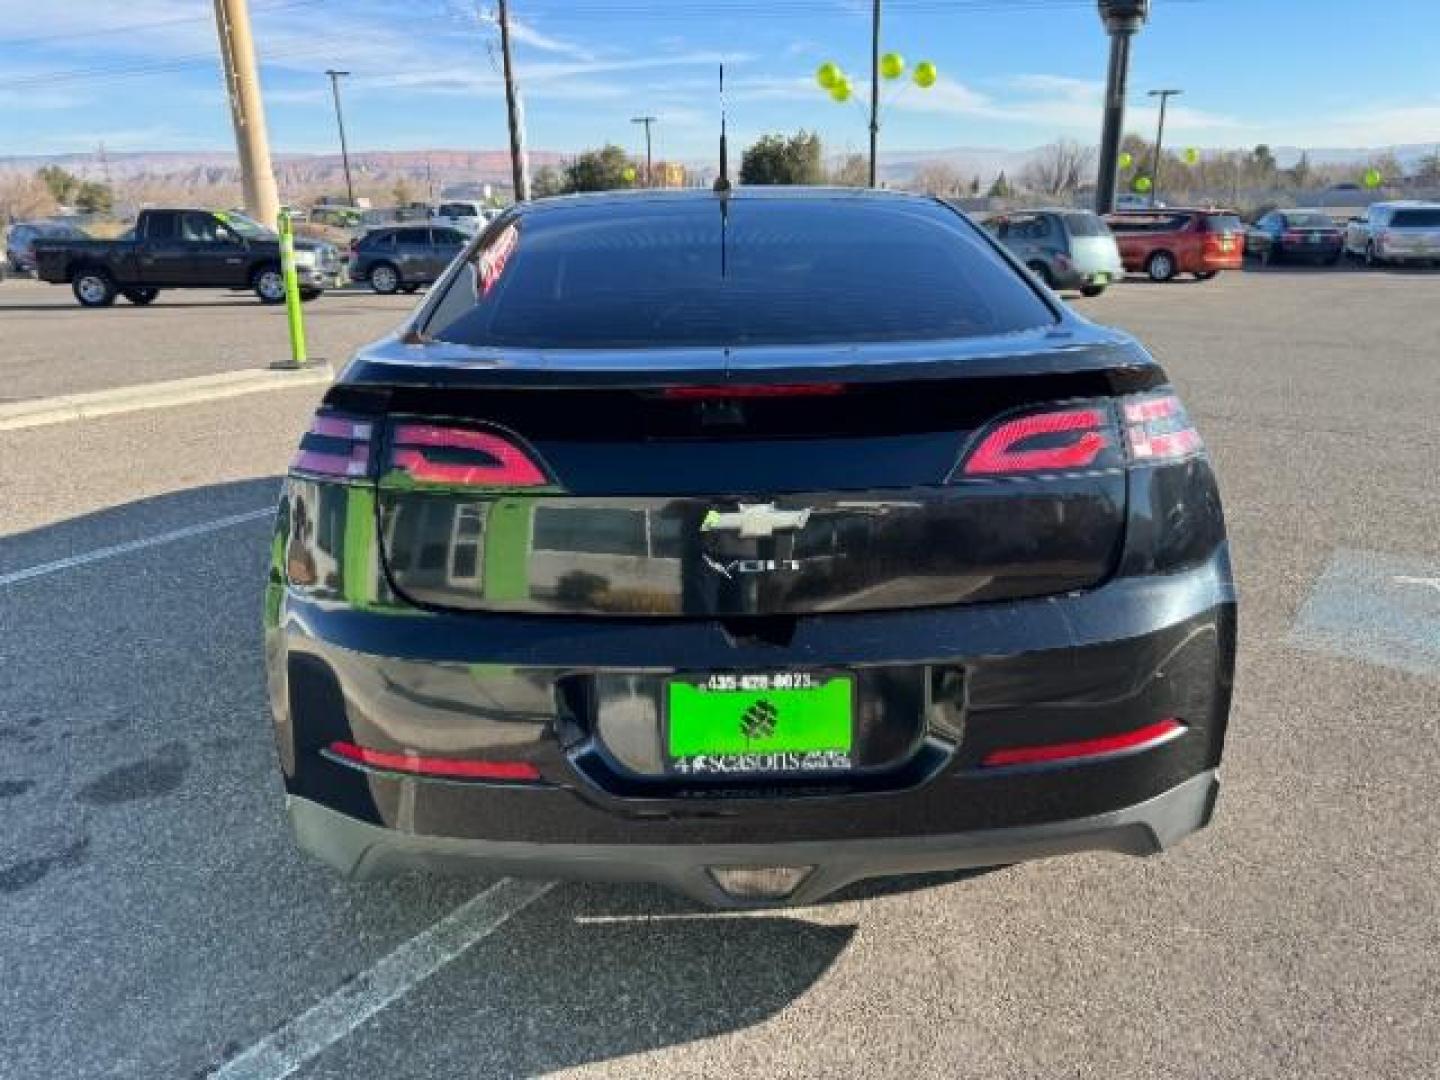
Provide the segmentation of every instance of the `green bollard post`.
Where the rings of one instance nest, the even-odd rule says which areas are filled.
[[[292,357],[289,362],[276,362],[273,367],[291,369],[307,367],[308,362],[301,304],[295,258],[293,225],[288,211],[280,210],[278,225],[282,275],[284,283],[286,308]]]

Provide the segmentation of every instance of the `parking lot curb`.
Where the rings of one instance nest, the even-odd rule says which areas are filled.
[[[259,392],[328,384],[334,380],[334,371],[328,363],[298,369],[265,369],[223,373],[17,402],[0,404],[0,431],[16,430],[153,409],[225,399]]]

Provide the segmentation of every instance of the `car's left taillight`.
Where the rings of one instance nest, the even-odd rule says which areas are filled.
[[[291,473],[330,478],[362,479],[370,475],[372,451],[376,429],[373,421],[331,413],[321,412],[316,415],[301,440],[300,447],[290,466]]]

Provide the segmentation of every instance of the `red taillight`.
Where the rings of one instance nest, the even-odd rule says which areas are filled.
[[[1128,450],[1133,461],[1150,463],[1184,458],[1203,449],[1202,441],[1178,398],[1173,393],[1127,398],[1122,406]]]
[[[1111,426],[1105,411],[1099,408],[1080,408],[1029,415],[1003,422],[988,433],[966,461],[962,472],[968,476],[1067,471],[1093,466],[1104,451],[1112,445]]]
[[[808,384],[771,384],[720,386],[681,386],[664,389],[663,396],[669,400],[702,400],[780,398],[831,396],[842,394],[845,389],[844,384],[830,383]]]
[[[1154,748],[1180,736],[1186,729],[1185,725],[1174,719],[1165,719],[1138,729],[1116,735],[1078,741],[1002,749],[990,752],[984,758],[982,764],[987,767],[998,767],[1030,765],[1103,758],[1123,753],[1137,752]]]
[[[359,478],[368,475],[373,424],[369,421],[357,420],[333,415],[319,414],[313,419],[310,428],[302,439],[300,449],[291,464],[291,471],[345,478]]]
[[[441,778],[519,781],[534,781],[540,778],[539,769],[527,762],[430,757],[404,753],[379,751],[344,741],[336,741],[329,745],[329,752],[343,760],[375,769]]]
[[[549,483],[547,476],[525,450],[504,436],[488,431],[420,423],[406,423],[394,427],[390,452],[390,465],[417,482],[460,486],[518,488],[543,486]]]

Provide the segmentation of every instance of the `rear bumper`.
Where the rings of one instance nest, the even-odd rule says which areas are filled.
[[[711,874],[711,868],[813,867],[791,894],[767,902],[812,903],[853,882],[873,877],[989,867],[1085,851],[1106,851],[1141,857],[1161,852],[1208,823],[1219,791],[1218,773],[1207,770],[1144,802],[1081,818],[1036,825],[895,838],[778,843],[686,844],[580,844],[492,841],[406,833],[363,822],[307,799],[290,797],[287,808],[297,842],[305,850],[347,876],[364,879],[412,871],[660,883],[705,903],[723,907],[749,906],[749,902],[726,891]]]

